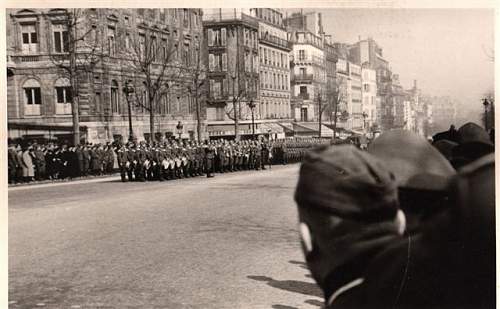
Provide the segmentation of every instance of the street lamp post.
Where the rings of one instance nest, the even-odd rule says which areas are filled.
[[[488,130],[488,107],[490,104],[490,103],[486,97],[484,100],[483,98],[484,114],[484,126],[485,130]]]
[[[254,115],[254,109],[256,106],[255,101],[254,103],[253,99],[250,99],[249,103],[248,101],[248,106],[251,110],[252,128],[252,139],[255,140],[255,132]]]
[[[181,139],[183,131],[183,125],[181,121],[179,121],[176,127],[178,135],[179,135],[179,141],[181,141]]]
[[[364,110],[362,114],[363,118],[363,128],[365,132],[365,134],[367,133],[366,126],[366,119],[368,116],[368,115]]]
[[[126,81],[125,84],[124,88],[123,86],[123,91],[126,97],[127,105],[128,109],[128,113],[129,133],[129,141],[133,141],[134,137],[132,125],[131,107],[130,100],[130,94],[134,93],[134,88],[130,85],[129,81]]]

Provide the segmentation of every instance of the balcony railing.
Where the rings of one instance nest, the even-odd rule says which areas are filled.
[[[38,55],[32,55],[28,56],[21,56],[20,59],[21,62],[37,62],[41,60],[41,57]]]
[[[290,49],[288,41],[280,38],[276,36],[270,35],[265,35],[260,38],[261,43],[262,42],[266,42],[273,45],[277,46],[281,48]]]
[[[299,93],[298,95],[293,97],[293,99],[308,100],[310,99],[310,97],[309,93]]]
[[[314,77],[314,75],[312,74],[294,74],[296,75],[292,75],[292,81],[296,83],[301,83],[305,82],[309,83],[313,81]]]
[[[204,14],[203,17],[203,22],[217,22],[235,20],[240,20],[248,22],[258,27],[258,22],[255,18],[240,11],[236,10],[234,11],[224,10],[224,12],[215,13],[211,14]]]

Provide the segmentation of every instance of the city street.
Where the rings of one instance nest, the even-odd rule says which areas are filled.
[[[9,298],[10,308],[205,308],[319,308],[322,303],[321,291],[316,287],[304,265],[297,232],[297,213],[293,195],[297,179],[298,165],[273,166],[272,170],[217,174],[215,178],[200,177],[167,182],[122,183],[114,178],[103,181],[13,189],[9,190]]]

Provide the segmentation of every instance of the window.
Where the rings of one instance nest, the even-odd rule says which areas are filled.
[[[157,41],[156,37],[152,36],[151,38],[150,49],[151,49],[149,53],[153,62],[157,62],[158,61],[157,54],[157,50],[158,46],[157,45]]]
[[[164,114],[170,114],[170,106],[168,98],[168,94],[164,94],[161,99],[162,111]]]
[[[226,28],[221,28],[221,46],[225,46],[226,44]]]
[[[130,34],[128,33],[126,33],[125,38],[125,48],[128,49],[130,48]]]
[[[26,97],[26,104],[29,105],[40,105],[41,103],[41,94],[40,89],[38,86],[37,88],[33,87],[28,87],[30,88],[24,88]]]
[[[225,111],[224,107],[217,107],[216,110],[216,120],[219,121],[223,121],[225,118]]]
[[[125,16],[124,18],[125,24],[126,26],[130,26],[130,20],[128,16]]]
[[[189,53],[189,45],[185,44],[183,54],[184,61],[183,61],[186,66],[189,66],[191,61]]]
[[[188,9],[183,9],[183,24],[185,28],[189,28],[190,27],[189,18],[190,17],[189,14],[190,13]]]
[[[112,80],[111,83],[111,90],[110,88],[111,96],[111,109],[112,113],[120,113],[119,94],[119,89],[118,84],[116,80]]]
[[[38,40],[37,36],[36,27],[33,23],[32,25],[22,25],[22,51],[25,53],[33,52],[37,52],[38,48]]]
[[[69,41],[68,32],[65,27],[64,25],[58,24],[60,25],[55,25],[53,26],[54,30],[54,51],[58,53],[67,52],[69,51]]]
[[[39,82],[33,79],[29,79],[24,83],[23,88],[24,92],[25,110],[25,115],[40,115],[40,107],[42,103],[41,96],[41,91]]]
[[[195,11],[193,14],[194,26],[197,28],[199,24],[198,17],[198,15]]]
[[[71,103],[72,101],[71,87],[56,87],[56,102],[59,103],[63,104],[67,103]]]
[[[69,80],[65,78],[59,78],[54,85],[55,89],[55,100],[56,104],[55,108],[56,114],[71,114],[72,91]]]
[[[299,60],[305,60],[305,50],[299,50]]]
[[[139,48],[140,56],[143,60],[145,56],[145,45],[146,41],[145,36],[144,34],[140,34],[139,37]]]
[[[115,55],[116,50],[115,45],[115,29],[112,27],[108,27],[108,34],[107,38],[108,42],[108,51],[111,56]]]
[[[222,55],[222,71],[227,71],[227,55],[228,54],[224,53]]]
[[[162,39],[162,60],[166,63],[169,57],[168,54],[168,43],[167,39]]]
[[[366,92],[370,91],[370,87],[369,86],[371,85],[367,84],[364,84],[364,91],[368,91]]]

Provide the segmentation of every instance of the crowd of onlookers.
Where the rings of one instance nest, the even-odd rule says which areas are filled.
[[[35,142],[33,143],[16,143],[10,142],[8,146],[8,169],[9,183],[22,183],[34,181],[65,179],[91,175],[95,175],[112,174],[115,168],[116,156],[112,143],[104,144],[86,144],[74,146],[69,146],[65,144],[60,145],[55,143],[40,144]]]

